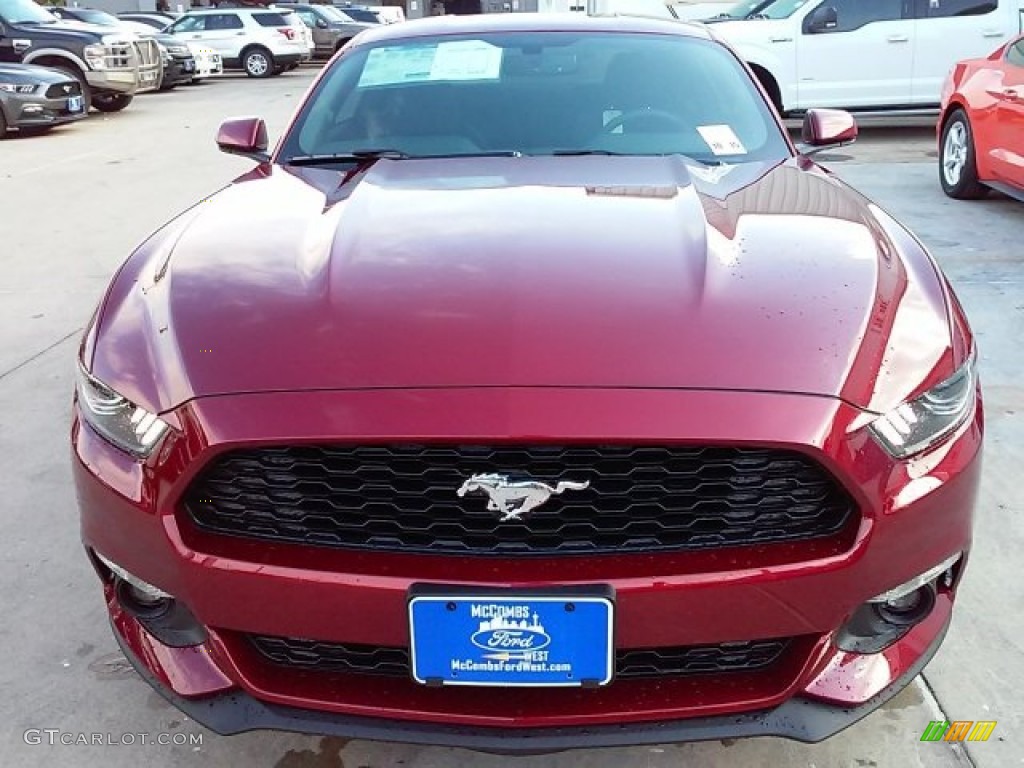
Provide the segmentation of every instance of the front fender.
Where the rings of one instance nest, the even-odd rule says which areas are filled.
[[[40,48],[38,49],[32,49],[22,58],[22,63],[27,64],[32,64],[42,58],[55,58],[62,59],[75,66],[84,74],[91,72],[90,68],[83,59],[70,52],[65,49],[57,48]]]

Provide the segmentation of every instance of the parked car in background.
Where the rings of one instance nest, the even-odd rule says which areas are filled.
[[[153,11],[146,12],[140,11],[128,11],[116,14],[118,18],[143,23],[159,30],[163,30],[177,19],[180,15],[175,15]]]
[[[225,69],[242,69],[249,77],[260,78],[276,75],[312,57],[312,37],[305,26],[292,11],[285,9],[254,7],[232,8],[194,9],[186,13],[169,26],[166,31],[182,40],[211,48],[220,54]]]
[[[836,107],[860,110],[932,110],[939,106],[943,79],[956,61],[985,55],[996,45],[1021,31],[1021,0],[778,0],[754,11],[753,17],[716,23],[713,31],[729,43],[750,65],[781,112],[791,112],[816,107]]]
[[[329,58],[357,34],[376,25],[355,21],[334,6],[292,3],[276,3],[275,8],[286,8],[292,10],[311,32],[315,47],[313,57],[324,59]]]
[[[103,112],[116,112],[128,106],[136,93],[157,88],[161,78],[162,67],[160,51],[156,43],[119,30],[108,31],[101,27],[61,21],[30,0],[0,0],[0,62],[24,62],[58,69],[80,82],[88,111],[90,105]]]
[[[384,23],[376,8],[370,8],[343,2],[336,2],[332,4],[355,21],[370,24],[380,24]]]
[[[224,69],[221,56],[216,50],[200,44],[188,43],[189,48],[195,58],[196,66],[195,76],[193,78],[194,83],[223,74]]]
[[[163,91],[172,89],[178,85],[191,82],[196,68],[194,56],[186,44],[170,35],[164,34],[156,30],[151,26],[135,21],[120,18],[101,10],[75,7],[48,7],[49,11],[63,21],[82,23],[126,32],[155,41],[161,52],[162,70],[159,89]]]
[[[950,73],[942,90],[942,111],[938,126],[940,182],[945,193],[951,197],[962,199],[981,198],[992,188],[1024,201],[1024,35],[1001,46],[987,57],[959,62]]]
[[[79,81],[60,71],[32,65],[0,63],[0,140],[10,128],[25,132],[41,131],[86,117],[85,100]]]
[[[973,334],[949,283],[925,246],[897,221],[813,161],[812,153],[854,140],[858,127],[848,112],[809,110],[799,151],[742,62],[703,25],[629,17],[500,14],[410,21],[364,32],[332,61],[272,149],[260,118],[226,120],[216,136],[221,149],[259,165],[148,237],[116,273],[81,342],[70,436],[83,542],[119,645],[143,678],[190,717],[222,734],[269,728],[515,753],[768,735],[819,742],[881,707],[920,674],[945,637],[971,550],[984,424]]]

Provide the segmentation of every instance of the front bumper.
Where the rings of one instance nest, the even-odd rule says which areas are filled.
[[[114,622],[114,633],[123,652],[143,679],[176,708],[196,722],[223,736],[258,730],[275,730],[364,740],[462,748],[502,754],[534,754],[582,748],[616,747],[702,741],[762,736],[776,736],[808,743],[820,742],[858,722],[898,694],[923,670],[943,642],[951,614],[945,605],[933,627],[915,631],[931,640],[891,683],[857,706],[836,706],[803,697],[794,697],[771,709],[740,714],[690,718],[685,720],[635,723],[589,727],[516,728],[474,727],[342,715],[265,703],[240,690],[226,691],[199,699],[180,696],[159,679],[180,672],[195,674],[186,663],[180,669],[172,662],[173,650],[163,647],[154,653],[153,639],[144,637],[144,631],[122,633]],[[143,652],[166,663],[157,675],[139,657]],[[879,662],[888,664],[882,653]]]
[[[161,83],[161,87],[165,87],[182,84],[190,82],[196,75],[196,60],[191,56],[184,56],[182,57],[172,56],[169,62],[164,69]]]
[[[209,633],[203,646],[181,649],[162,647],[113,601],[108,604],[119,639],[171,696],[183,698],[202,723],[205,701],[212,713],[240,705],[243,715],[209,714],[211,727],[229,732],[257,727],[276,727],[464,745],[503,751],[560,749],[575,745],[585,731],[618,744],[705,738],[770,732],[813,741],[857,720],[911,678],[936,648],[951,614],[955,587],[941,592],[931,615],[894,645],[877,655],[846,654],[832,644],[836,632],[863,602],[970,548],[971,517],[980,469],[981,411],[942,446],[909,462],[894,462],[865,434],[861,412],[828,398],[746,393],[523,389],[282,393],[199,399],[165,416],[179,432],[145,466],[128,458],[76,421],[74,467],[86,546],[184,602]],[[221,452],[243,445],[312,442],[364,443],[538,441],[537,435],[568,442],[686,442],[784,446],[811,454],[842,482],[863,512],[853,529],[826,540],[698,552],[520,560],[345,551],[265,543],[202,533],[178,510],[180,497],[200,468]],[[599,689],[488,691],[422,687],[405,678],[371,679],[359,674],[313,674],[271,664],[254,653],[244,636],[255,634],[391,647],[407,645],[406,600],[411,583],[501,587],[608,584],[616,594],[616,644],[623,649],[643,649],[778,638],[801,638],[796,651],[765,673],[618,681]],[[797,725],[786,725],[797,712],[842,714]]]
[[[42,128],[64,124],[83,119],[88,115],[84,107],[74,112],[68,110],[69,101],[68,97],[49,98],[39,94],[5,94],[3,109],[8,125],[13,128]]]

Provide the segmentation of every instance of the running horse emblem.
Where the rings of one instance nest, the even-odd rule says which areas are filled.
[[[531,480],[513,481],[503,474],[476,474],[466,480],[456,493],[460,498],[471,492],[482,492],[487,494],[489,498],[487,510],[502,513],[499,522],[522,521],[528,514],[548,501],[552,495],[559,495],[566,491],[580,491],[589,488],[590,482],[560,481],[554,486],[538,481]]]

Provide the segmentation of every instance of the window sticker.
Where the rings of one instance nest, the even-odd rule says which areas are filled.
[[[467,40],[448,42],[426,46],[381,47],[369,51],[357,88],[391,85],[410,82],[439,81],[493,80],[499,78],[503,55],[501,48],[479,40]]]
[[[503,49],[480,40],[466,40],[440,43],[437,47],[430,75],[430,80],[494,80],[499,78],[503,55]]]
[[[747,151],[730,126],[726,125],[697,126],[698,131],[714,155],[746,155]]]

